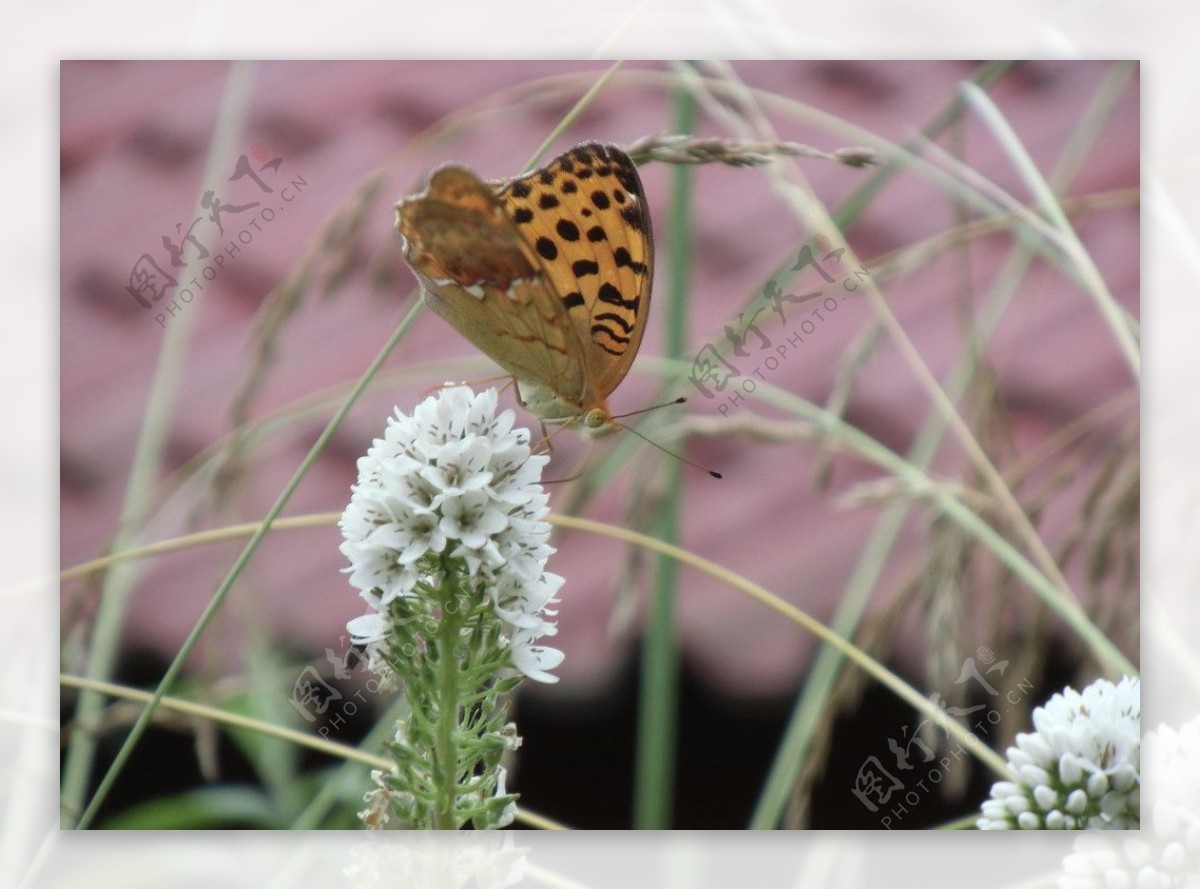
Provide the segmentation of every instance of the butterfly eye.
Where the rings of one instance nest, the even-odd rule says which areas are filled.
[[[587,413],[584,419],[583,425],[586,431],[593,436],[604,435],[613,432],[615,428],[611,422],[611,419],[607,412],[599,408],[594,408]]]

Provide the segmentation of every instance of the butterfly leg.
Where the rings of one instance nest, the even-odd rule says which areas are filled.
[[[552,437],[553,434],[548,433],[544,421],[539,419],[541,437],[535,448],[531,453],[540,453],[553,454]]]
[[[524,410],[528,410],[528,407],[526,403],[522,398],[520,388],[515,377],[509,377],[509,381],[504,387],[512,386],[517,404]]]
[[[540,418],[538,418],[540,428],[541,438],[531,453],[544,453],[549,454],[553,452],[551,441],[551,434],[547,434],[547,429],[544,421]],[[507,382],[501,392],[509,386],[513,387],[515,400],[520,407],[524,410],[529,411],[528,406],[521,396],[520,388],[515,377],[509,377],[508,384]]]

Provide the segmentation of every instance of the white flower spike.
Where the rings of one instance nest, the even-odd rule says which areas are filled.
[[[468,387],[448,385],[407,415],[397,410],[384,433],[358,462],[359,478],[340,524],[351,580],[371,609],[348,624],[353,641],[367,650],[369,668],[387,682],[401,686],[411,710],[389,746],[396,766],[372,775],[376,788],[365,796],[368,807],[359,815],[369,828],[383,828],[393,816],[411,828],[495,828],[510,824],[516,813],[516,795],[507,792],[501,757],[521,743],[513,724],[507,722],[506,694],[524,677],[550,684],[564,654],[537,641],[556,632],[552,607],[564,579],[545,570],[551,553],[548,497],[539,482],[548,457],[530,454],[528,430],[513,428],[513,411],[496,414],[497,396],[492,389],[476,395]]]

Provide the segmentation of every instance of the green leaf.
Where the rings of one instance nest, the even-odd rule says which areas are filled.
[[[268,797],[260,790],[247,786],[224,785],[191,790],[159,798],[130,808],[105,821],[102,828],[112,830],[153,830],[251,827],[262,828],[278,828],[287,827],[277,822],[277,815]]]

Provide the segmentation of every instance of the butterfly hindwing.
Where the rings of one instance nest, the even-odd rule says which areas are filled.
[[[573,334],[563,313],[553,307],[543,275],[513,224],[508,220],[491,187],[465,168],[449,165],[436,170],[424,195],[400,203],[398,228],[406,243],[406,258],[422,282],[426,304],[451,323],[497,363],[520,379],[552,380],[570,371]]]

